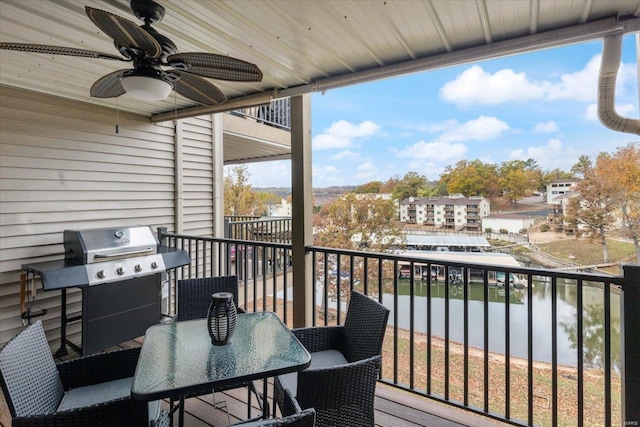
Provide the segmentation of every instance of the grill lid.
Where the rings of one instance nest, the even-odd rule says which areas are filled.
[[[108,228],[85,230],[65,230],[63,240],[66,260],[78,264],[88,264],[157,254],[158,242],[151,228],[147,226],[136,226],[134,227]]]

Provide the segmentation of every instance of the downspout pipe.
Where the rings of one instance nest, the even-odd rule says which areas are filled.
[[[604,37],[602,60],[599,76],[598,89],[598,116],[603,125],[613,130],[633,134],[640,135],[640,120],[622,117],[615,111],[615,88],[618,71],[621,63],[622,42],[623,34],[617,34]]]

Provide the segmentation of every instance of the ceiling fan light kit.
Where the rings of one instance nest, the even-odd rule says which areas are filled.
[[[133,69],[125,69],[112,72],[98,79],[91,88],[90,96],[101,98],[112,98],[127,94],[145,100],[161,100],[166,98],[172,90],[182,96],[203,105],[215,105],[228,100],[223,92],[206,79],[246,82],[258,82],[262,80],[262,72],[256,65],[236,58],[210,53],[192,52],[178,53],[176,46],[171,40],[156,31],[150,24],[160,22],[166,13],[163,7],[151,0],[130,0],[130,6],[135,16],[145,23],[140,25],[107,11],[89,7],[85,8],[87,16],[102,32],[113,39],[116,48],[122,56],[75,48],[22,43],[0,42],[0,49],[37,53],[115,60],[133,63]]]
[[[143,100],[161,100],[166,98],[170,93],[173,88],[173,86],[167,82],[153,77],[130,75],[122,78],[121,83],[127,94]]]

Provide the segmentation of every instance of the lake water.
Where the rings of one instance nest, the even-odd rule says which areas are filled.
[[[565,283],[559,278],[557,286],[557,358],[559,364],[574,366],[578,363],[575,338],[577,327],[577,286],[573,283]],[[601,366],[604,351],[603,340],[604,293],[602,287],[584,285],[583,290],[583,334],[585,367]],[[543,362],[552,362],[552,300],[551,283],[536,281],[532,290],[533,318],[533,360]],[[432,283],[431,288],[431,317],[427,310],[427,283],[415,280],[414,303],[414,330],[418,333],[427,333],[427,322],[431,321],[431,335],[445,339],[445,287],[443,283]],[[512,356],[527,358],[527,310],[528,300],[527,289],[511,289],[509,291],[509,319],[510,351]],[[489,351],[505,353],[505,301],[507,289],[490,285],[489,290]],[[483,285],[472,283],[469,287],[469,346],[484,349],[484,308]],[[463,285],[450,285],[449,314],[449,340],[462,343],[464,338],[463,297]],[[619,294],[611,292],[611,305],[612,363],[615,368],[619,363],[620,299]],[[399,280],[397,327],[409,330],[410,325],[410,289],[408,280]],[[383,304],[390,309],[389,324],[393,326],[396,320],[393,294],[383,293]],[[316,297],[319,304],[322,300],[322,287],[319,286]],[[335,309],[336,303],[330,301],[329,306]]]

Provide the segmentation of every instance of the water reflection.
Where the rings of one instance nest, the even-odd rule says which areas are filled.
[[[533,336],[533,359],[537,361],[552,362],[552,329],[556,329],[558,363],[573,366],[577,365],[577,335],[576,282],[557,281],[557,321],[554,326],[552,319],[552,284],[544,281],[534,281],[531,291],[533,316],[532,328]],[[488,289],[488,323],[489,351],[504,353],[507,326],[505,315],[508,304],[509,319],[508,326],[510,341],[510,352],[512,356],[526,358],[528,330],[527,309],[529,303],[527,289],[508,289],[491,285]],[[604,293],[602,285],[583,285],[583,332],[584,362],[587,367],[601,366],[603,362],[604,342]],[[414,286],[414,331],[425,334],[429,320],[432,335],[444,338],[446,286],[442,283],[432,283],[431,288],[431,314],[427,310],[427,282],[415,281]],[[468,317],[469,343],[472,347],[483,348],[485,327],[484,316],[484,287],[480,284],[470,284],[469,289]],[[464,322],[463,285],[449,285],[449,340],[462,343],[464,339]],[[620,367],[620,299],[618,293],[611,293],[611,334],[612,366]],[[410,285],[408,280],[401,280],[398,285],[398,307],[397,320],[399,328],[410,329]],[[391,311],[389,323],[393,324],[396,318],[393,294],[385,293],[382,301]],[[505,303],[508,294],[509,304]]]

